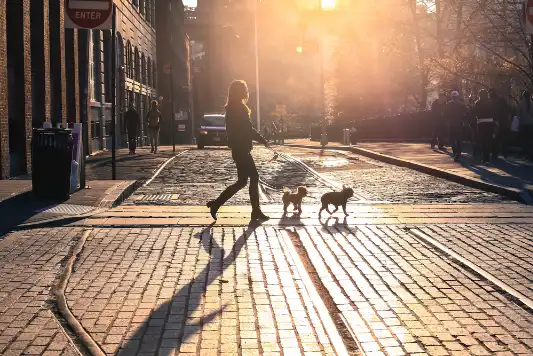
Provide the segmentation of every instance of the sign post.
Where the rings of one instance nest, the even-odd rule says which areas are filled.
[[[111,96],[112,106],[111,121],[112,157],[112,180],[116,179],[116,139],[115,135],[116,117],[116,87],[115,89],[116,76],[116,8],[112,0],[64,0],[65,4],[64,8],[65,14],[64,18],[65,28],[80,29],[87,29],[112,30],[112,64],[111,87]],[[80,175],[80,187],[85,188],[85,157],[77,160],[82,164]],[[88,131],[80,128],[81,134]],[[88,91],[83,93],[88,96]],[[87,39],[87,49],[89,40]],[[82,149],[83,156],[85,154]]]

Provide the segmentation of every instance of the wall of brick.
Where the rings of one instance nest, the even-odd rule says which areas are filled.
[[[4,179],[8,177],[10,169],[9,156],[9,138],[8,115],[8,93],[7,88],[8,84],[7,77],[7,55],[6,32],[6,0],[0,0],[0,178]]]
[[[75,84],[74,88],[75,112],[75,122],[78,123],[80,122],[80,98],[79,75],[79,69],[78,46],[78,30],[74,28],[73,48],[74,46],[74,72]]]
[[[59,0],[59,22],[60,26],[59,37],[60,50],[61,70],[61,98],[60,96],[61,104],[61,116],[62,126],[65,127],[67,122],[67,105],[66,82],[65,54],[65,41],[64,18],[64,1]]]
[[[26,146],[25,144],[26,167],[27,173],[31,173],[31,146],[32,124],[32,89],[31,54],[31,37],[30,14],[30,0],[22,0],[23,14],[23,36],[24,58],[24,106],[25,136]]]
[[[51,91],[50,76],[50,43],[49,20],[49,0],[43,0],[43,6],[44,24],[43,29],[44,51],[44,89],[45,115],[45,120],[50,122],[51,118],[51,106],[50,95]]]

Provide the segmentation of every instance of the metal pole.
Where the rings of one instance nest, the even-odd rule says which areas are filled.
[[[191,119],[191,144],[194,144],[195,142],[196,125],[195,120],[194,100],[193,96],[194,94],[193,77],[194,73],[193,64],[193,59],[191,55],[192,53],[192,44],[190,40],[188,44],[189,56],[189,108],[189,112]]]
[[[254,22],[255,44],[255,68],[256,90],[256,100],[257,130],[260,131],[261,118],[260,105],[260,94],[259,71],[259,60],[258,37],[257,14],[258,9],[257,6],[257,0],[253,0],[254,4]]]
[[[86,188],[86,156],[89,152],[88,120],[88,111],[87,109],[89,77],[89,72],[90,68],[88,67],[90,32],[89,30],[79,30],[79,39],[85,33],[85,42],[83,47],[84,54],[83,58],[87,66],[85,67],[81,66],[81,68],[85,68],[82,81],[84,87],[79,89],[83,96],[80,107],[80,120],[82,123],[82,148],[80,180],[80,188]]]
[[[111,122],[111,130],[112,152],[112,180],[116,180],[116,118],[116,90],[115,86],[116,80],[116,7],[113,3],[112,16],[112,28],[111,32],[112,38],[112,45],[111,54],[112,58],[111,83],[111,101],[112,105]]]
[[[175,143],[175,137],[176,129],[175,125],[174,108],[173,82],[173,66],[172,64],[173,60],[172,56],[173,52],[173,40],[171,24],[172,12],[172,0],[169,0],[169,11],[167,19],[168,32],[170,35],[170,52],[171,54],[169,59],[170,73],[170,95],[171,117],[172,137],[173,153],[175,154],[176,150]]]

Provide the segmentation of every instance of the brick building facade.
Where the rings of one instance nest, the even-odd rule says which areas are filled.
[[[112,39],[110,30],[80,30],[64,28],[64,0],[0,0],[0,179],[31,173],[31,136],[33,127],[41,127],[45,121],[49,121],[55,126],[60,123],[63,128],[76,122],[87,123],[86,152],[92,152],[110,147],[109,129],[111,116]],[[166,10],[162,15],[155,4],[172,2],[174,7],[183,9],[182,0],[114,0],[117,9],[116,20],[117,67],[116,80],[116,99],[117,146],[123,148],[126,144],[126,133],[122,116],[132,99],[143,118],[148,110],[150,101],[158,98],[158,78],[162,76],[159,67],[157,45],[169,48],[169,43],[158,41],[156,36],[157,18],[166,18]],[[176,63],[176,81],[188,76],[188,57],[187,45],[182,45],[172,55],[180,58]],[[175,98],[189,102],[188,95],[181,90],[182,84],[177,84]],[[181,27],[181,43],[185,43],[186,36],[183,31],[183,19],[175,19],[174,30]],[[162,38],[166,38],[167,27],[160,29]]]

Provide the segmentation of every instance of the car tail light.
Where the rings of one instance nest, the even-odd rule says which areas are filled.
[[[202,135],[206,135],[209,133],[207,131],[203,130],[201,130],[200,133]]]

